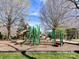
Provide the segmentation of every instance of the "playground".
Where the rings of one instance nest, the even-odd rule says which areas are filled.
[[[79,46],[79,41],[74,41],[74,39],[71,41],[64,39],[64,35],[62,31],[59,32],[59,39],[56,38],[56,33],[57,35],[56,31],[53,31],[51,32],[52,36],[50,39],[49,37],[45,35],[41,35],[40,26],[36,25],[38,26],[33,27],[35,26],[31,26],[27,29],[26,29],[19,33],[20,38],[19,36],[17,40],[5,41],[7,40],[0,41],[0,45],[1,49],[0,47],[0,52],[19,52],[23,51],[30,52],[55,52],[53,51],[60,52],[72,52],[79,51],[79,47],[78,44]],[[22,37],[23,35],[23,39]],[[76,40],[78,40],[77,38]]]
[[[79,25],[79,0],[6,0],[0,0],[0,59],[79,59]]]
[[[53,58],[58,59],[54,56],[53,56],[54,54],[59,57],[60,56],[57,54],[62,54],[60,55],[64,54],[63,56],[65,55],[67,57],[60,57],[61,58],[66,58],[64,59],[69,58],[74,58],[79,59],[75,57],[71,57],[65,54],[65,53],[66,53],[70,55],[71,54],[75,56],[76,54],[78,56],[77,52],[78,54],[79,52],[79,39],[74,40],[76,39],[69,40],[65,39],[64,38],[64,34],[62,30],[61,30],[57,33],[55,30],[50,33],[51,35],[51,37],[50,37],[46,35],[44,35],[41,33],[40,26],[36,25],[38,26],[30,26],[27,28],[26,28],[22,31],[20,31],[18,36],[16,37],[18,37],[15,41],[14,39],[8,40],[1,40],[0,43],[0,53],[3,53],[1,55],[3,56],[2,59],[5,58],[7,58],[8,59],[12,57],[15,57],[16,59],[22,57],[20,58],[24,58],[25,59],[25,58],[32,59],[38,59],[39,56],[41,59],[48,57],[46,58],[48,59]],[[57,34],[59,34],[59,38],[57,38]],[[11,54],[12,56],[11,57],[8,55]],[[9,58],[8,57],[6,57],[6,55],[9,56]],[[40,55],[40,56],[37,55],[41,54]],[[52,53],[53,55],[51,55]],[[15,56],[16,55],[18,56]]]

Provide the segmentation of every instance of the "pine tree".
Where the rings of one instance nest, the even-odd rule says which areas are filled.
[[[21,19],[18,26],[17,31],[18,32],[20,32],[24,30],[25,24],[24,19]]]

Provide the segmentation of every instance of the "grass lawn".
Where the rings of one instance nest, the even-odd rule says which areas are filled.
[[[0,53],[0,59],[75,59],[79,59],[79,54],[73,53],[55,53],[51,52],[53,53],[27,53],[28,56],[24,57],[26,56],[24,56],[20,53]],[[31,57],[28,57],[29,56]],[[34,58],[32,58],[32,57],[33,57]]]

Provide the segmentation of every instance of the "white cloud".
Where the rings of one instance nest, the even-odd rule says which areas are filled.
[[[35,13],[31,13],[30,15],[38,16],[40,14],[37,12],[33,12]]]
[[[39,0],[45,2],[47,0]]]
[[[39,0],[42,1],[44,3],[48,0]]]

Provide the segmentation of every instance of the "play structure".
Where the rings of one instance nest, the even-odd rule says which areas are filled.
[[[62,32],[59,33],[60,37],[60,43],[56,42],[56,31],[52,31],[52,33],[53,45],[58,45],[63,46],[63,40],[64,36]]]
[[[29,32],[27,34],[27,39],[29,39],[33,45],[40,44],[40,32],[41,34],[40,30],[40,26],[37,25],[36,27],[33,26],[32,28],[31,26],[28,28]]]
[[[40,34],[41,36],[40,26],[36,25],[38,26],[29,26],[28,30],[25,30],[21,32],[21,35],[25,33],[26,33],[26,37],[25,40],[27,40],[27,38],[30,42],[31,43],[34,45],[40,45]],[[58,33],[60,34],[60,41],[58,43],[56,40],[56,31],[52,31],[52,37],[53,41],[52,39],[52,45],[56,46],[61,45],[59,46],[63,46],[63,33],[62,32]]]

